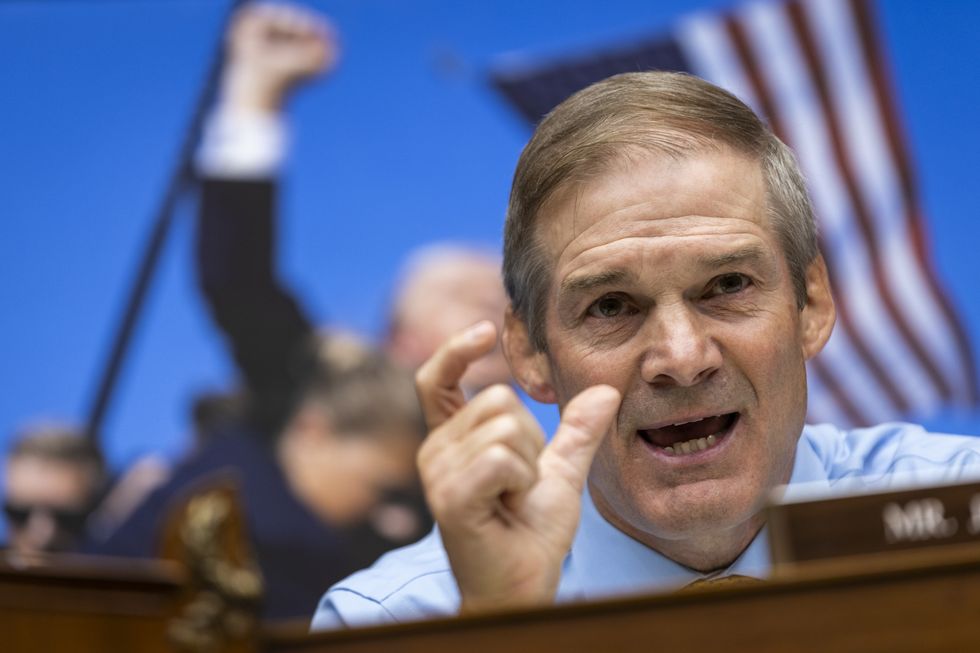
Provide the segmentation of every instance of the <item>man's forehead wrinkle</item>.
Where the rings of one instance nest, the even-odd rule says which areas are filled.
[[[642,197],[644,201],[654,201],[662,205],[669,205],[671,198],[678,198],[677,202],[684,202],[688,196],[693,196],[702,201],[708,199],[705,190],[724,188],[725,195],[723,201],[725,205],[741,204],[756,206],[767,197],[767,185],[759,162],[753,159],[739,157],[722,167],[714,165],[711,157],[692,156],[674,160],[652,157],[633,160],[630,164],[607,169],[605,173],[582,181],[566,191],[580,197],[594,197],[594,189],[602,189],[603,203],[625,201],[636,205],[636,200],[630,201],[630,197]],[[610,188],[615,188],[616,193],[609,194]]]
[[[559,283],[559,295],[569,295],[610,285],[635,283],[653,273],[660,277],[671,274],[670,267],[677,263],[666,262],[667,269],[658,263],[678,257],[690,258],[683,263],[686,269],[714,270],[741,264],[761,266],[765,273],[771,271],[774,263],[771,250],[766,247],[757,234],[744,232],[730,233],[688,233],[655,237],[641,236],[624,238],[583,250],[561,267],[566,271]],[[688,254],[685,250],[691,247],[702,249],[706,246],[711,249]],[[665,239],[652,247],[645,241]]]
[[[594,233],[601,233],[603,240],[638,234],[654,236],[687,233],[694,234],[703,225],[707,233],[733,226],[737,223],[748,222],[758,227],[765,227],[766,217],[751,209],[759,206],[749,197],[744,197],[744,203],[716,202],[704,208],[713,211],[702,210],[697,213],[682,214],[673,212],[673,206],[662,197],[650,198],[624,205],[613,203],[614,207],[607,209],[587,205],[582,195],[577,192],[573,203],[564,205],[564,210],[548,223],[553,236],[561,237],[563,231],[568,239],[557,255],[560,260],[572,245],[589,239]],[[675,204],[683,207],[684,201],[679,199]],[[562,214],[571,220],[561,220]],[[587,208],[582,211],[583,203]]]
[[[696,205],[699,213],[722,216],[759,213],[759,208],[766,205],[766,189],[761,169],[757,161],[738,157],[734,166],[729,160],[726,167],[712,166],[711,161],[695,156],[672,160],[650,155],[627,161],[621,159],[618,165],[605,168],[604,172],[571,182],[558,189],[541,208],[549,217],[542,226],[552,235],[584,233],[594,225],[619,216],[656,219],[687,214]],[[724,187],[724,193],[711,192]],[[757,219],[762,220],[766,216],[758,214]]]
[[[558,256],[559,261],[570,256],[562,267],[575,266],[577,260],[584,256],[589,257],[598,254],[594,251],[617,245],[643,250],[652,245],[658,248],[663,247],[661,239],[681,239],[682,244],[689,238],[695,238],[700,243],[703,239],[724,238],[726,245],[733,245],[744,240],[747,247],[750,241],[756,243],[756,254],[764,259],[764,249],[761,244],[762,228],[757,221],[747,218],[691,216],[682,216],[629,221],[613,226],[595,224],[570,240],[562,249]],[[569,251],[576,245],[580,248],[569,256]],[[598,233],[599,237],[592,238]]]

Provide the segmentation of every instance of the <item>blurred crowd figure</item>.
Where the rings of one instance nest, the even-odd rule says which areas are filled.
[[[482,320],[491,320],[501,334],[503,319],[508,303],[501,281],[501,260],[498,252],[470,245],[445,242],[419,248],[409,256],[400,273],[389,320],[385,347],[394,360],[413,369],[419,368],[449,337]],[[467,370],[460,384],[467,394],[471,395],[492,384],[511,384],[511,373],[499,345],[489,355],[475,362]]]
[[[102,496],[107,478],[105,463],[99,451],[78,429],[62,424],[39,424],[26,428],[15,436],[4,465],[4,509],[8,530],[7,552],[17,555],[31,555],[42,552],[71,551],[83,536],[87,520]]]
[[[253,238],[269,244],[275,237],[275,197],[278,175],[288,153],[289,137],[283,112],[289,95],[333,69],[337,59],[337,37],[327,20],[310,10],[284,3],[268,4],[255,3],[244,8],[230,28],[227,67],[222,82],[222,102],[212,117],[198,155],[198,168],[205,180],[204,189],[205,215],[245,212],[246,206],[269,215],[269,225],[256,221],[249,225],[238,224],[225,230],[224,238]],[[453,242],[425,245],[409,255],[397,278],[383,347],[395,361],[413,370],[427,360],[450,335],[484,318],[495,322],[499,333],[508,301],[502,284],[499,250]],[[468,372],[462,383],[470,393],[496,383],[511,383],[510,373],[500,347]]]
[[[275,250],[279,169],[288,152],[283,110],[289,93],[332,68],[337,58],[336,37],[324,19],[310,11],[282,4],[255,4],[240,10],[230,26],[220,100],[205,130],[197,161],[200,184],[200,209],[196,237],[198,282],[214,321],[225,336],[241,376],[243,389],[234,395],[206,397],[195,406],[198,447],[122,526],[92,550],[111,555],[152,555],[169,508],[206,482],[232,476],[239,486],[249,535],[265,582],[265,618],[309,618],[324,587],[371,562],[385,551],[420,538],[432,526],[418,483],[414,458],[425,429],[411,374],[451,333],[482,319],[502,320],[506,301],[500,277],[499,256],[479,248],[444,243],[425,248],[410,257],[397,284],[384,344],[377,350],[351,334],[317,333],[301,303],[278,279]],[[467,378],[470,391],[509,380],[506,363],[499,353]]]
[[[245,5],[230,22],[219,100],[205,128],[196,163],[201,191],[196,239],[197,279],[211,316],[224,336],[239,372],[241,386],[233,391],[202,394],[193,404],[194,448],[174,466],[150,455],[125,472],[110,493],[105,493],[105,469],[97,450],[77,433],[25,438],[8,457],[7,517],[11,525],[11,547],[67,551],[87,532],[81,551],[106,555],[152,557],[160,554],[163,530],[172,511],[196,492],[231,480],[239,491],[248,535],[265,582],[264,618],[310,618],[324,587],[373,562],[383,552],[419,538],[432,526],[415,471],[415,454],[426,432],[411,375],[452,333],[486,318],[500,326],[506,306],[498,255],[488,249],[446,242],[424,247],[409,256],[396,281],[384,340],[378,348],[351,334],[317,330],[300,302],[279,279],[276,260],[278,174],[289,149],[283,109],[292,92],[334,68],[337,58],[337,37],[325,19],[308,9],[279,3]],[[500,349],[469,371],[463,385],[469,394],[495,383],[510,383],[510,374]]]
[[[322,584],[366,565],[391,548],[421,536],[431,525],[417,492],[414,453],[422,438],[422,421],[409,374],[376,349],[349,334],[312,334],[305,348],[311,367],[304,372],[304,383],[284,424],[274,432],[263,431],[267,408],[208,432],[195,451],[174,468],[168,481],[149,495],[139,509],[106,540],[92,546],[88,552],[118,556],[155,556],[160,550],[163,529],[171,512],[193,493],[231,481],[235,485],[244,511],[246,532],[264,579],[264,618],[308,617],[322,590]]]

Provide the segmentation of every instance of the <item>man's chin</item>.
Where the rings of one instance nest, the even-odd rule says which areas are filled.
[[[657,497],[637,497],[639,509],[634,520],[634,528],[653,538],[665,540],[679,540],[708,537],[740,529],[757,520],[759,510],[757,497],[744,495],[744,488],[733,488],[723,481],[705,481],[677,487],[659,492]],[[643,540],[639,533],[629,533],[635,538]]]

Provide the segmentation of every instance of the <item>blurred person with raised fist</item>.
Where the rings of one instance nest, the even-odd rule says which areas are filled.
[[[277,276],[274,247],[275,172],[285,152],[285,131],[281,114],[287,97],[298,85],[330,71],[337,60],[336,33],[322,16],[300,6],[277,4],[247,4],[233,17],[227,37],[227,53],[219,101],[207,125],[196,161],[202,189],[197,234],[197,277],[214,321],[225,336],[240,373],[239,405],[213,427],[197,448],[122,526],[95,550],[102,554],[154,556],[162,519],[174,505],[211,481],[230,477],[237,483],[245,514],[245,525],[264,579],[264,618],[309,618],[323,586],[371,562],[387,550],[421,537],[432,525],[419,490],[414,461],[424,428],[410,373],[358,338],[332,332],[318,333],[300,305]]]

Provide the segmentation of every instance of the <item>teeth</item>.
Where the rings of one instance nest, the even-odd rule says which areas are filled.
[[[669,455],[684,455],[706,450],[712,447],[718,443],[719,438],[714,435],[678,443],[672,446],[663,447],[662,450]]]
[[[674,427],[683,425],[702,421],[708,418],[701,418],[697,419],[683,422],[679,422],[672,425]]]

